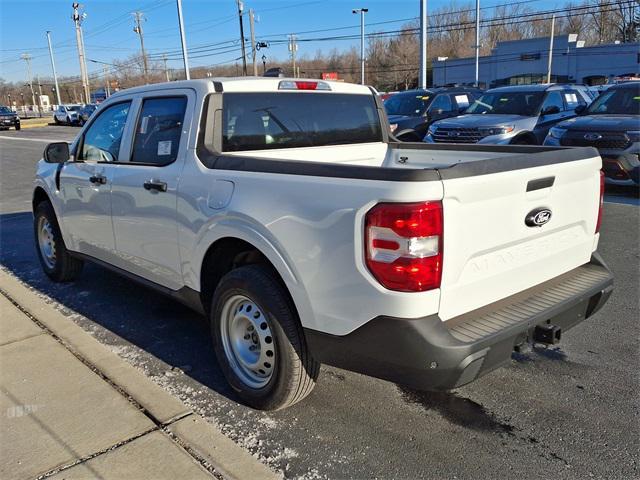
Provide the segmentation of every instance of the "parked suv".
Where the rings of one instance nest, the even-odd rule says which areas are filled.
[[[545,140],[544,145],[581,146],[592,146],[598,149],[602,157],[606,182],[612,184],[636,186],[640,185],[640,82],[629,82],[612,86],[601,94],[585,111],[583,115],[560,123],[552,128]]]
[[[424,137],[430,124],[435,121],[458,115],[469,107],[482,94],[481,90],[470,87],[442,87],[444,88],[421,89],[411,90],[394,94],[383,103],[389,120],[391,133],[399,140],[420,142]]]
[[[5,106],[0,106],[0,129],[4,130],[13,127],[17,130],[20,130],[21,126],[19,116],[13,111],[9,108]]]
[[[78,123],[81,127],[86,123],[94,112],[95,112],[99,105],[97,104],[86,104],[80,109],[79,114]]]
[[[583,109],[592,102],[585,87],[552,84],[501,87],[487,91],[466,110],[464,115],[433,123],[430,127],[424,141],[430,143],[463,143],[541,145],[549,129],[559,122],[577,115],[576,109]]]
[[[59,105],[57,109],[54,112],[54,124],[60,124],[65,123],[70,125],[79,123],[80,115],[80,111],[83,105],[75,104],[70,104],[68,105]]]

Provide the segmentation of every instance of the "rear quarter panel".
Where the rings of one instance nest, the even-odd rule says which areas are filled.
[[[378,315],[415,318],[436,313],[438,309],[439,290],[417,293],[390,292],[379,285],[369,273],[364,263],[364,215],[374,204],[384,201],[406,202],[442,199],[442,185],[440,181],[420,182],[395,182],[209,169],[202,165],[192,150],[186,165],[181,183],[178,204],[179,238],[185,283],[190,287],[200,291],[200,268],[208,248],[217,240],[227,237],[240,238],[257,247],[275,266],[290,291],[304,327],[338,335],[347,334]],[[228,182],[234,183],[231,196],[220,203],[217,188],[228,190]]]

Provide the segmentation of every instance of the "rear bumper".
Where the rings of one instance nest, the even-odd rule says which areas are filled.
[[[613,289],[613,278],[611,272],[596,253],[590,262],[559,277],[480,309],[444,322],[436,315],[417,319],[403,319],[387,317],[377,317],[350,334],[343,336],[335,336],[308,329],[304,330],[312,356],[323,363],[424,390],[446,390],[462,386],[499,367],[509,361],[514,347],[530,338],[536,326],[549,323],[559,327],[564,332],[597,312],[607,301]]]

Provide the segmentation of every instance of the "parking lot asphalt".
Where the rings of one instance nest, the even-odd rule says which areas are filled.
[[[257,412],[238,404],[215,362],[205,320],[181,305],[96,266],[89,264],[76,284],[52,284],[41,271],[33,247],[30,207],[31,184],[35,164],[48,140],[70,140],[79,130],[71,127],[49,127],[18,132],[2,132],[0,140],[0,263],[37,291],[52,298],[58,308],[105,345],[183,401],[264,462],[284,472],[288,478],[483,478],[509,477],[530,478],[638,478],[640,403],[638,394],[640,355],[639,300],[640,218],[637,198],[617,189],[606,204],[599,250],[615,274],[615,291],[609,303],[597,315],[564,335],[560,346],[514,355],[510,365],[451,393],[424,393],[330,367],[323,367],[317,388],[305,401],[285,411],[270,413]]]

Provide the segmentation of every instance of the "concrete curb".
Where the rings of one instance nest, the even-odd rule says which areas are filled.
[[[215,470],[230,479],[239,479],[257,478],[269,480],[282,478],[207,422],[179,400],[154,383],[142,373],[112,352],[79,326],[48,303],[4,268],[0,268],[0,284],[3,291],[25,312],[47,329],[62,342],[64,346],[112,383],[124,395],[139,405],[144,411],[161,425],[165,425],[168,432],[176,438],[179,444],[194,456],[211,464]]]
[[[42,127],[50,125],[51,124],[47,121],[48,122],[36,123],[35,122],[33,123],[21,124],[21,129],[26,129],[31,128]]]

